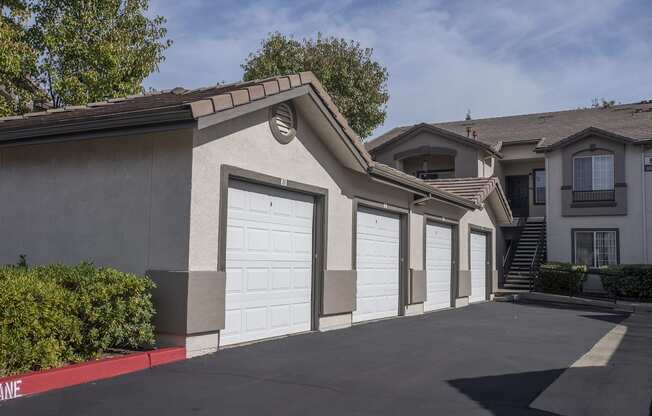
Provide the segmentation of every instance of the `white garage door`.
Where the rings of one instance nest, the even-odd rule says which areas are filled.
[[[228,209],[226,255],[226,301],[225,330],[221,331],[220,345],[227,345],[311,330],[311,298],[313,210],[314,201],[312,197],[244,182],[232,182],[228,190]]]
[[[471,282],[471,291],[470,302],[486,301],[486,260],[487,239],[486,235],[477,233],[470,233],[470,246]]]
[[[399,216],[372,209],[360,208],[357,214],[357,246],[356,250],[357,278],[357,307],[353,314],[353,322],[357,322],[390,317],[398,315],[399,303],[399,285],[400,221]]]
[[[424,310],[429,311],[451,307],[451,299],[452,249],[452,227],[444,225],[426,224],[426,266],[427,288],[427,299],[424,305]]]

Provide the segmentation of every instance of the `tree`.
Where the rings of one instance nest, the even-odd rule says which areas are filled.
[[[304,71],[312,71],[319,78],[339,109],[347,119],[352,129],[362,137],[368,137],[375,128],[384,122],[386,115],[386,104],[389,98],[387,87],[388,71],[372,58],[373,52],[372,48],[362,48],[358,42],[330,37],[326,38],[319,33],[315,39],[304,39],[299,41],[275,31],[262,41],[260,50],[250,54],[242,65],[245,81],[297,73]]]
[[[32,45],[40,54],[38,67],[39,81],[48,94],[53,106],[77,105],[117,96],[136,94],[143,91],[142,82],[149,74],[158,69],[158,64],[164,60],[163,53],[172,43],[165,38],[167,31],[163,26],[166,20],[161,15],[150,19],[146,16],[149,0],[32,0],[34,23],[28,31]]]
[[[607,100],[603,98],[602,99],[594,98],[593,100],[592,98],[592,103],[591,107],[594,108],[604,108],[604,109],[613,107],[616,103],[615,100]]]
[[[37,52],[28,42],[25,25],[30,15],[27,4],[20,0],[0,1],[0,116],[22,113],[28,111],[29,106],[38,90],[32,79],[36,74],[36,66]]]

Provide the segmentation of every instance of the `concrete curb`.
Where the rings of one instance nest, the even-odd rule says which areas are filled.
[[[11,376],[0,378],[0,402],[39,393],[117,376],[143,370],[165,364],[186,359],[186,352],[184,347],[171,347],[150,351],[140,352],[118,357],[114,357],[30,373]]]
[[[560,295],[537,292],[525,292],[511,295],[512,301],[517,302],[520,300],[556,303],[612,309],[616,311],[620,311],[633,313],[652,312],[652,304],[620,301],[615,303],[612,301],[572,297]]]

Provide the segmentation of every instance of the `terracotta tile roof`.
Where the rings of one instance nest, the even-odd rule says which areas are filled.
[[[27,131],[25,140],[29,140],[32,129],[40,129],[80,122],[100,122],[111,117],[126,117],[158,110],[186,109],[189,120],[195,119],[251,103],[258,100],[296,88],[308,85],[339,125],[364,162],[366,171],[373,175],[391,179],[432,195],[469,208],[475,208],[475,204],[469,200],[429,185],[424,181],[385,165],[373,161],[360,138],[350,127],[346,119],[339,111],[325,89],[311,71],[295,75],[281,76],[260,80],[188,90],[180,87],[170,90],[126,97],[116,98],[83,106],[75,106],[9,117],[0,118],[0,142],[7,140],[2,133]]]
[[[405,183],[408,183],[415,187],[436,197],[442,197],[463,206],[473,209],[479,208],[480,205],[471,200],[431,185],[426,181],[384,164],[374,161],[370,168],[370,172],[375,173],[381,172],[383,177],[395,178]]]
[[[497,194],[500,204],[504,210],[509,224],[512,220],[513,216],[505,194],[498,178],[494,177],[483,178],[477,177],[471,177],[467,178],[457,178],[447,179],[427,180],[426,182],[435,188],[469,200],[480,206],[494,191]]]
[[[497,177],[484,178],[478,177],[471,177],[469,178],[458,178],[446,179],[426,180],[425,182],[434,187],[451,193],[474,202],[479,205],[500,185]]]
[[[607,131],[636,140],[643,140],[652,139],[652,101],[646,101],[639,103],[618,105],[607,108],[593,108],[510,116],[430,124],[463,136],[467,136],[467,128],[475,130],[480,141],[494,145],[500,142],[509,142],[530,140],[534,141],[544,139],[542,143],[548,146],[588,128],[592,127]],[[404,126],[395,128],[367,143],[368,149],[372,149],[395,139],[415,126]]]
[[[360,138],[350,127],[345,117],[341,114],[324,88],[311,71],[303,73],[258,80],[206,87],[193,90],[187,90],[181,87],[159,92],[110,99],[82,106],[72,106],[16,116],[0,118],[0,142],[4,141],[1,133],[6,133],[78,122],[102,121],[110,117],[136,115],[154,111],[178,109],[187,109],[190,118],[194,119],[250,103],[263,98],[306,85],[310,85],[338,123],[344,132],[366,163],[370,164],[372,160]]]

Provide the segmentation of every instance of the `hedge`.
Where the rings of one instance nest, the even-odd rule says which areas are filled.
[[[611,266],[599,269],[599,272],[604,289],[612,296],[635,298],[652,298],[652,265],[621,265],[619,266]]]
[[[110,348],[138,349],[154,345],[154,333],[151,321],[154,311],[150,295],[154,285],[150,279],[108,268],[99,268],[89,263],[82,263],[76,266],[54,265],[30,267],[0,266],[0,376],[61,366],[66,364],[98,358]]]
[[[586,280],[586,276],[587,270],[586,266],[576,265],[570,263],[556,262],[550,262],[541,265],[535,282],[535,286],[536,290],[549,293],[568,295],[577,295],[581,290],[582,283]]]

